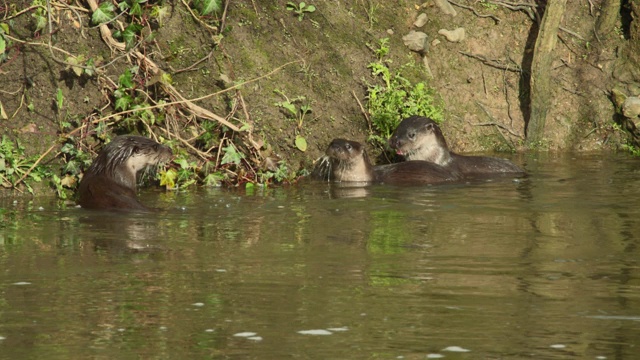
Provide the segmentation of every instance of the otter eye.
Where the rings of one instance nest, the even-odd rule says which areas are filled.
[[[346,149],[350,151],[352,150],[352,146],[351,145],[347,143],[345,146]]]
[[[416,135],[415,132],[410,132],[407,134],[409,139],[412,140],[414,140]]]

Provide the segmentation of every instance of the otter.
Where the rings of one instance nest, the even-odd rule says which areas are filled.
[[[79,185],[79,203],[83,208],[92,209],[115,210],[129,210],[148,211],[152,210],[138,201],[136,193],[136,177],[138,172],[149,166],[154,166],[168,161],[172,156],[171,149],[152,140],[141,136],[118,136],[103,148],[96,159],[85,173]]]
[[[525,174],[524,170],[508,160],[499,158],[483,156],[466,156],[457,154],[449,150],[443,134],[438,125],[430,118],[418,116],[412,116],[403,120],[399,125],[389,140],[390,147],[396,150],[397,154],[404,156],[409,161],[419,160],[428,161],[442,166],[465,177],[484,177],[499,174],[504,174],[520,176]]]
[[[333,140],[326,150],[329,166],[328,179],[332,181],[345,182],[382,183],[396,185],[417,185],[434,184],[455,181],[460,179],[459,175],[436,164],[425,161],[409,161],[398,163],[374,166],[371,163],[363,145],[358,142],[338,138]],[[325,166],[322,162],[317,167]]]

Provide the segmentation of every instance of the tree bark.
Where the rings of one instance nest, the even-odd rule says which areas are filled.
[[[543,16],[536,41],[532,60],[531,71],[531,109],[529,121],[527,125],[527,137],[526,142],[529,147],[537,146],[543,138],[547,114],[553,94],[551,86],[551,67],[552,59],[551,54],[554,49],[557,42],[557,35],[560,24],[565,8],[567,0],[549,0]]]
[[[600,40],[604,40],[612,34],[617,23],[619,17],[621,6],[621,0],[604,0],[601,9],[601,13],[598,17],[596,24],[596,32],[600,38]]]

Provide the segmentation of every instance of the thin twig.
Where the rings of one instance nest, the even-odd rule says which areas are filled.
[[[472,58],[479,60],[486,65],[499,69],[515,72],[522,73],[523,71],[521,67],[516,64],[509,65],[507,62],[505,65],[504,61],[500,60],[490,59],[482,55],[478,54],[474,54],[462,51],[459,51],[459,53]]]
[[[478,12],[472,7],[456,3],[456,2],[449,0],[448,1],[448,2],[459,7],[470,10],[478,17],[484,18],[488,17],[493,19],[497,25],[498,24],[500,23],[501,19],[494,15],[490,14],[481,14]]]
[[[209,59],[212,55],[214,50],[211,50],[207,55],[202,58],[191,65],[185,68],[173,71],[173,75],[175,75],[184,72],[195,70],[194,68],[201,63]]]
[[[357,102],[360,108],[362,113],[367,121],[368,126],[371,134],[372,133],[373,133],[371,120],[363,106],[353,90],[352,89],[352,94],[355,99]]]
[[[218,33],[218,28],[216,27],[211,26],[202,21],[198,15],[194,13],[192,9],[190,7],[185,1],[186,0],[181,0],[182,3],[185,7],[190,13],[195,20],[206,28],[214,33]]]
[[[23,175],[20,179],[13,184],[13,187],[16,188],[31,172],[42,160],[45,156],[49,154],[58,144],[54,144],[56,145],[53,145],[38,158],[33,164]]]

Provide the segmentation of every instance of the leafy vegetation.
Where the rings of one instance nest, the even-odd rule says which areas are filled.
[[[438,99],[435,91],[425,81],[414,83],[403,76],[403,71],[415,66],[411,63],[401,66],[396,73],[389,68],[389,61],[385,58],[389,52],[388,39],[384,38],[378,42],[378,47],[374,49],[377,60],[368,65],[372,72],[373,77],[382,81],[382,83],[368,84],[367,95],[367,109],[371,118],[371,124],[375,133],[370,134],[369,141],[384,145],[402,119],[414,115],[428,116],[438,122],[443,121],[443,107]]]
[[[0,185],[5,188],[16,188],[22,183],[30,193],[34,193],[30,182],[41,182],[43,178],[51,175],[47,168],[41,165],[36,165],[37,156],[29,157],[25,155],[25,148],[17,141],[12,141],[8,136],[3,135],[0,144]]]
[[[285,8],[289,11],[293,11],[297,16],[299,21],[302,21],[305,15],[305,13],[312,13],[316,11],[316,10],[315,6],[310,4],[308,6],[305,2],[301,2],[297,4],[293,2],[288,2]]]
[[[288,115],[296,121],[297,126],[295,132],[295,138],[294,143],[299,150],[304,152],[307,148],[307,143],[305,138],[301,134],[303,127],[304,119],[306,115],[312,112],[312,108],[304,96],[300,96],[290,99],[281,91],[277,89],[273,91],[282,96],[286,100],[275,103],[275,106],[279,107],[285,110]]]

